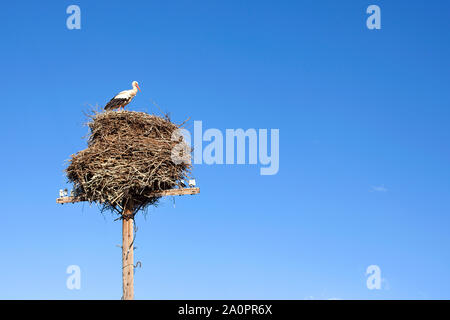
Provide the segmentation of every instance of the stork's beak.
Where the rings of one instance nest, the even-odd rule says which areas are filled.
[[[136,85],[139,91],[141,91],[141,90],[138,84]]]

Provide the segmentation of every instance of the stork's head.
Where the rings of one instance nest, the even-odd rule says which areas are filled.
[[[141,90],[137,81],[133,81],[132,84],[133,88],[137,88],[140,92]]]

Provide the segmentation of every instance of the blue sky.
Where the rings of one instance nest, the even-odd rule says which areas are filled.
[[[280,171],[274,176],[260,176],[259,165],[197,165],[193,170],[202,194],[190,197],[169,198],[138,219],[135,259],[143,264],[135,273],[135,296],[139,299],[450,299],[450,233],[449,107],[450,5],[447,1],[93,1],[8,1],[0,9],[2,114],[1,184],[2,210],[0,299],[119,299],[121,292],[121,223],[87,204],[55,205],[59,189],[67,185],[63,170],[70,155],[86,147],[83,111],[94,105],[103,105],[118,91],[129,88],[132,80],[138,80],[142,90],[128,108],[134,110],[156,112],[152,100],[171,114],[174,121],[201,120],[204,128],[280,129]],[[365,270],[370,265],[379,265],[383,280],[381,290],[367,290]],[[381,30],[366,29],[366,8],[372,3],[381,7]],[[81,30],[66,29],[66,8],[73,3],[81,7]],[[81,290],[66,289],[66,267],[77,264],[81,269]]]

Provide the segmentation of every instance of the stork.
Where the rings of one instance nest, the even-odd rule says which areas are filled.
[[[136,96],[138,89],[140,92],[140,88],[137,81],[133,81],[132,84],[133,89],[120,92],[109,101],[104,108],[106,111],[111,110],[123,108],[128,104],[130,103],[132,99]]]

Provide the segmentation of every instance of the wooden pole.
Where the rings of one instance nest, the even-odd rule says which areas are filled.
[[[134,298],[134,246],[133,242],[134,232],[133,228],[134,220],[132,217],[133,211],[133,205],[131,201],[128,201],[127,205],[125,206],[123,215],[122,224],[122,266],[123,288],[123,300],[133,300]]]

